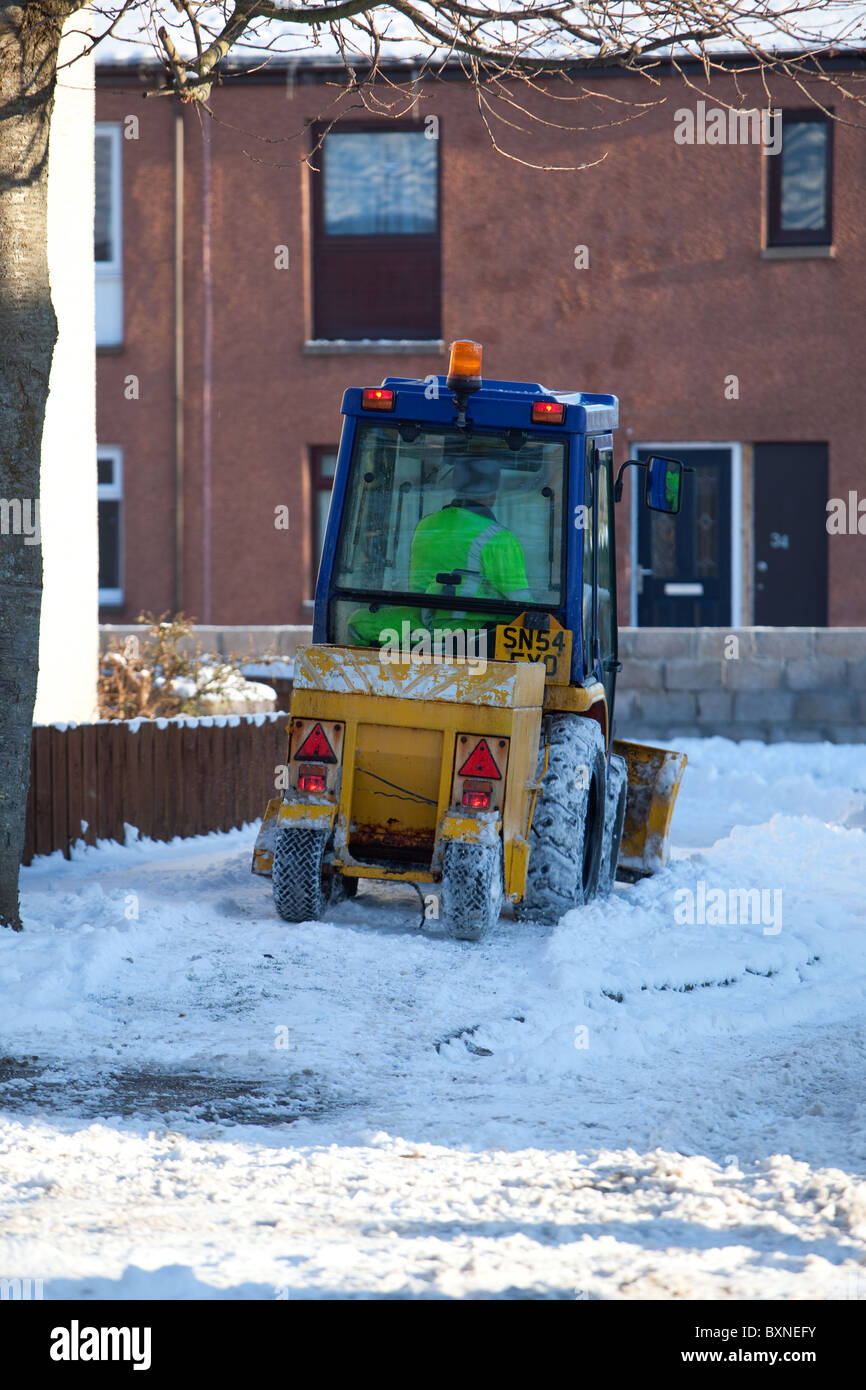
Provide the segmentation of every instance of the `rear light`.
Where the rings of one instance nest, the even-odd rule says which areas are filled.
[[[565,404],[548,401],[537,401],[533,403],[531,417],[533,423],[562,424],[565,418]]]
[[[305,768],[300,771],[298,782],[299,789],[306,792],[315,793],[323,793],[326,789],[326,773],[324,768]]]
[[[472,809],[485,810],[489,808],[491,793],[492,789],[490,784],[472,783],[467,783],[464,787],[462,798],[462,806]]]
[[[364,409],[393,410],[395,405],[395,393],[392,389],[376,388],[365,388],[362,393],[362,404]]]

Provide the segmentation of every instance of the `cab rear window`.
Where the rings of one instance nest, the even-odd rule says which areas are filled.
[[[495,608],[517,611],[528,603],[554,607],[561,603],[564,497],[567,449],[566,439],[526,435],[480,434],[364,422],[358,426],[333,579],[335,588],[378,595],[413,594],[435,600],[468,598],[489,599]],[[437,576],[446,575],[452,582],[444,583]]]

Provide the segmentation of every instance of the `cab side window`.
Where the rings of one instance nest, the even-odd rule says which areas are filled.
[[[596,488],[598,516],[597,533],[598,567],[598,631],[601,658],[603,663],[612,658],[616,652],[616,579],[614,565],[612,500],[612,450],[607,447],[597,451]]]
[[[594,479],[596,448],[594,441],[587,438],[584,468],[584,482],[583,511],[577,515],[582,527],[583,551],[583,591],[582,614],[584,672],[591,673],[593,662],[593,514],[595,499]]]

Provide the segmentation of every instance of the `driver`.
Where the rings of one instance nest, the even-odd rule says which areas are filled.
[[[455,496],[450,503],[418,522],[411,541],[409,565],[409,589],[416,594],[438,594],[453,598],[497,598],[517,602],[531,602],[523,547],[513,532],[497,521],[492,510],[501,479],[499,463],[490,458],[462,458],[454,465]],[[408,620],[413,629],[443,623],[450,627],[472,629],[503,620],[498,615],[415,607],[386,608],[377,604],[353,613],[348,627],[351,640],[363,645],[376,645],[384,629],[400,629],[402,621]]]
[[[449,595],[458,598],[502,598],[515,602],[531,601],[523,548],[514,533],[497,521],[492,509],[500,483],[500,464],[494,459],[471,457],[459,460],[455,467],[455,496],[449,504],[421,520],[415,529],[410,552],[410,587],[415,592]]]

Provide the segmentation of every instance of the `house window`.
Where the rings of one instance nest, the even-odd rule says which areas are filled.
[[[314,447],[310,452],[312,483],[312,588],[314,592],[324,539],[330,501],[337,460],[337,449],[332,447]]]
[[[797,111],[783,114],[781,153],[767,157],[769,186],[768,211],[768,238],[770,246],[830,245],[832,240],[832,121],[821,112]]]
[[[121,191],[121,127],[114,123],[97,123],[95,138],[95,191],[94,246],[96,289],[96,346],[116,346],[122,343],[123,331]]]
[[[439,139],[429,139],[426,130],[414,124],[389,123],[386,129],[341,124],[340,129],[325,136],[317,160],[320,169],[313,175],[313,244],[314,336],[321,339],[437,339],[440,335]]]
[[[122,456],[120,448],[100,447],[97,454],[98,484],[97,493],[98,515],[98,598],[100,606],[121,606],[124,600],[122,578]]]

